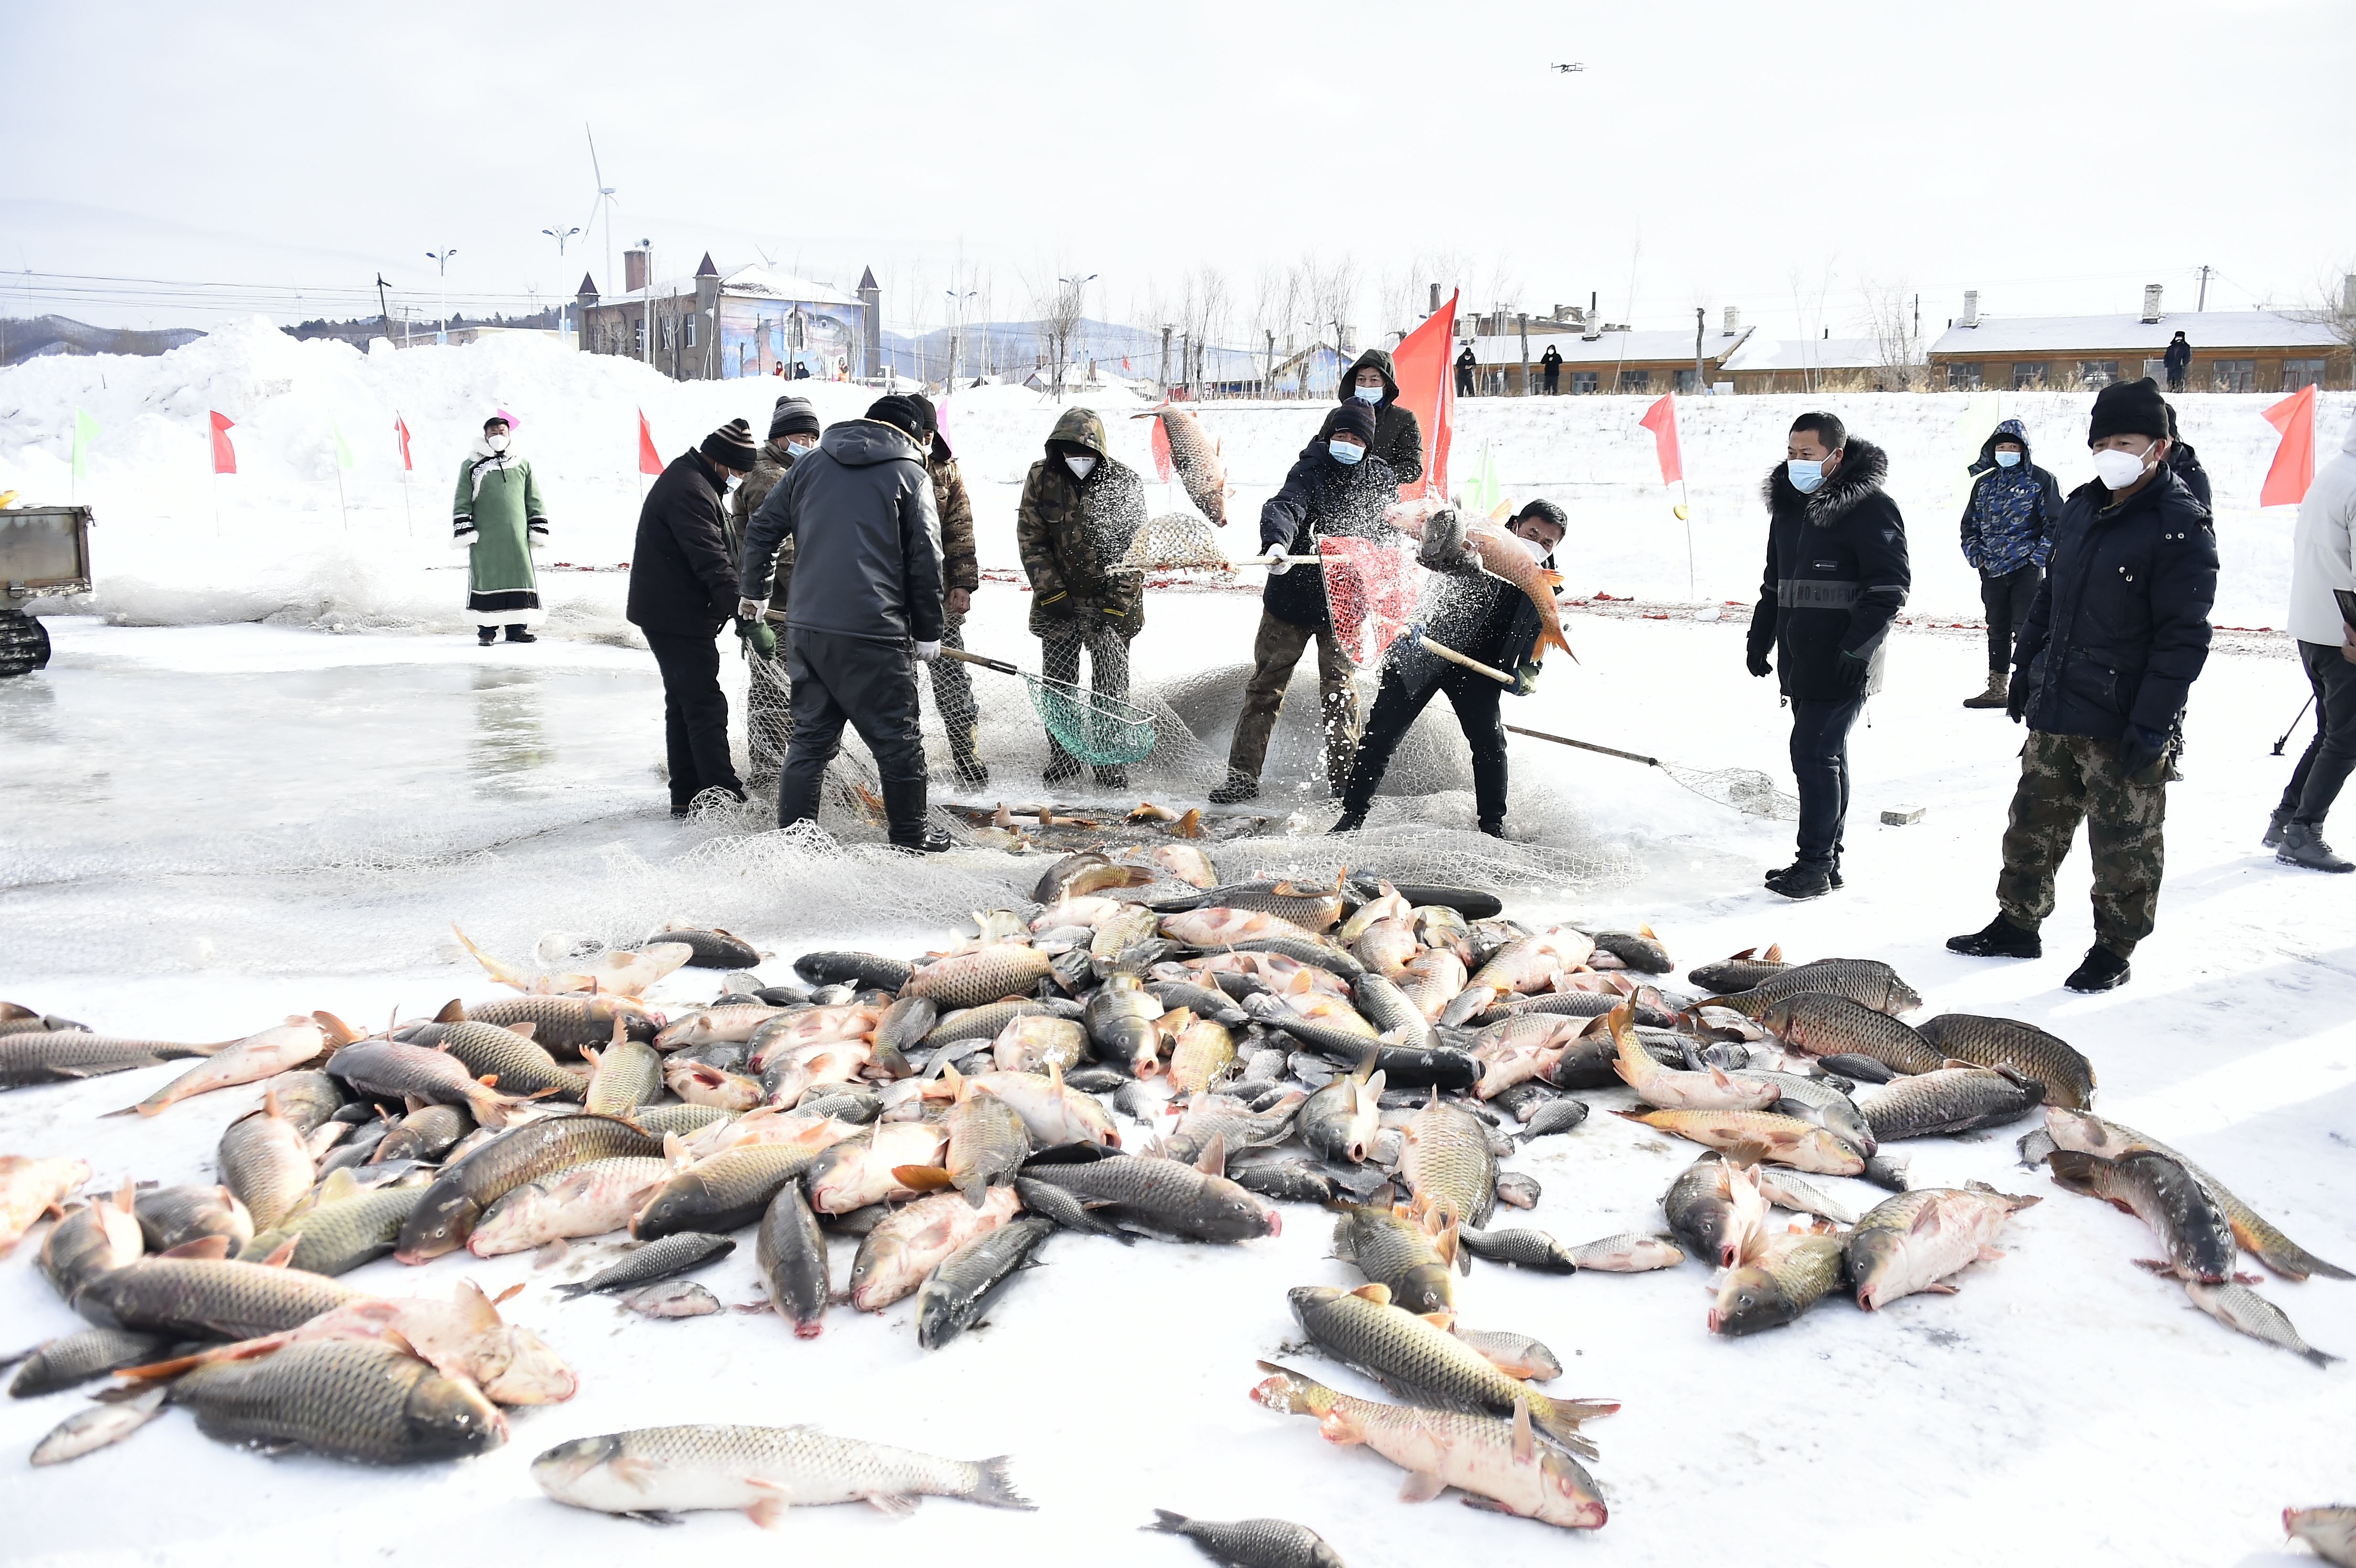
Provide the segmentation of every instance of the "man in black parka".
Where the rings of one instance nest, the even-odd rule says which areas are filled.
[[[1799,416],[1787,438],[1787,461],[1770,472],[1763,489],[1772,518],[1761,594],[1750,630],[1746,663],[1755,677],[1775,673],[1794,712],[1790,752],[1801,803],[1795,862],[1766,878],[1770,889],[1794,900],[1817,897],[1841,885],[1839,862],[1849,790],[1846,739],[1867,698],[1882,686],[1889,629],[1912,584],[1903,518],[1882,487],[1889,464],[1881,448],[1848,434],[1837,415],[1813,411]]]
[[[1342,379],[1337,395],[1338,405],[1363,404],[1376,412],[1376,426],[1369,451],[1387,465],[1397,485],[1413,485],[1424,476],[1423,436],[1417,414],[1400,403],[1392,355],[1379,347],[1364,351]],[[1305,461],[1326,452],[1334,422],[1331,413],[1311,443],[1303,448],[1298,457]]]
[[[740,419],[716,431],[669,464],[647,493],[637,531],[625,614],[644,635],[659,667],[664,686],[667,751],[672,816],[685,817],[699,794],[715,789],[741,803],[745,797],[730,752],[727,701],[719,683],[718,632],[737,611],[736,573],[726,545],[723,496],[732,481],[751,471],[759,457],[748,423]]]
[[[2080,818],[2088,820],[2096,943],[2064,984],[2080,992],[2104,991],[2126,982],[2132,951],[2152,931],[2163,870],[2165,784],[2181,743],[2181,717],[2209,647],[2219,555],[2210,516],[2169,464],[2169,411],[2156,385],[2148,378],[2105,387],[2094,400],[2089,439],[2098,476],[2068,497],[2049,573],[2017,642],[2008,714],[2030,728],[2003,843],[1997,915],[1983,931],[1950,939],[1951,950],[1976,956],[2040,957],[2039,925],[2054,909],[2054,871],[2070,851]]]

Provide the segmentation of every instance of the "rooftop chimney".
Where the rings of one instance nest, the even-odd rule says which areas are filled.
[[[1957,325],[1965,328],[1976,328],[1979,325],[1978,311],[1979,293],[1976,289],[1965,292],[1963,314]]]
[[[2163,285],[2157,283],[2145,285],[2141,320],[2145,324],[2156,324],[2161,319]]]
[[[1433,282],[1429,284],[1429,299],[1428,315],[1436,315],[1440,307],[1440,286],[1439,283]]]
[[[1740,327],[1739,307],[1729,306],[1724,309],[1723,335],[1730,336],[1737,334]]]
[[[2343,310],[2351,314],[2356,314],[2356,274],[2348,274],[2343,279]]]
[[[626,248],[623,253],[625,285],[625,293],[641,290],[648,286],[650,251],[642,240],[640,246]]]

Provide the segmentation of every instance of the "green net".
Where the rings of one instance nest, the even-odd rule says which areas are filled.
[[[1025,674],[1023,677],[1041,721],[1058,742],[1079,762],[1091,766],[1124,765],[1144,760],[1154,749],[1158,734],[1152,713],[1122,699],[1080,688],[1069,682]]]

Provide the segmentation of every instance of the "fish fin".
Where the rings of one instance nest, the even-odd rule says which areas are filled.
[[[284,1268],[291,1266],[291,1260],[303,1239],[298,1233],[288,1237],[266,1256],[257,1260],[263,1267]]]
[[[479,1075],[476,1082],[487,1088],[496,1088],[499,1079],[499,1074],[496,1073]]]
[[[184,1243],[155,1255],[161,1258],[219,1261],[228,1257],[231,1240],[227,1235],[206,1235]]]
[[[902,1186],[922,1192],[934,1192],[952,1187],[954,1183],[946,1168],[937,1166],[904,1165],[892,1168],[892,1175]]]
[[[1371,1283],[1353,1290],[1350,1294],[1381,1306],[1388,1306],[1392,1299],[1391,1293],[1387,1287],[1378,1283]]]
[[[1976,1261],[1982,1262],[1992,1262],[2003,1260],[2008,1255],[2002,1250],[1990,1245],[1982,1245],[1978,1250]]]
[[[878,1510],[889,1516],[904,1517],[915,1512],[918,1506],[918,1499],[903,1493],[871,1493],[863,1499]]]
[[[1928,1203],[1912,1225],[1910,1233],[1919,1235],[1936,1231],[1941,1226],[1941,1212],[1939,1204]],[[2119,1204],[2123,1211],[2127,1207],[2124,1204]]]
[[[1954,1285],[1940,1282],[1921,1286],[1921,1293],[1946,1295],[1960,1294],[1960,1287]]]
[[[339,1049],[365,1037],[334,1014],[324,1011],[314,1011],[309,1018],[321,1030],[330,1049]]]
[[[498,1296],[490,1298],[490,1304],[494,1308],[519,1295],[525,1289],[524,1282],[518,1282],[500,1293]]]
[[[2167,1261],[2148,1259],[2130,1259],[2133,1264],[2158,1275],[2176,1275],[2177,1271],[2174,1264]]]
[[[762,1497],[744,1509],[746,1517],[761,1528],[773,1529],[785,1516],[790,1505],[775,1494],[771,1483],[750,1477],[743,1478],[745,1485],[770,1491],[772,1495]]]
[[[1734,1083],[1723,1068],[1711,1062],[1708,1067],[1714,1087],[1723,1090],[1732,1090],[1735,1086]]]
[[[519,1021],[505,1026],[508,1031],[526,1040],[533,1040],[536,1035],[538,1025],[532,1021]]]
[[[460,1280],[453,1289],[453,1300],[458,1309],[469,1318],[469,1328],[479,1333],[500,1327],[502,1321],[494,1306],[479,1286],[470,1280]]]
[[[695,1163],[694,1158],[685,1143],[676,1132],[666,1132],[663,1140],[663,1157],[670,1168],[675,1171],[684,1169]]]
[[[314,1209],[331,1203],[348,1200],[359,1195],[361,1189],[356,1177],[348,1168],[339,1168],[320,1183],[308,1207]]]
[[[1512,1438],[1512,1454],[1516,1464],[1527,1464],[1535,1458],[1535,1440],[1527,1400],[1517,1397],[1515,1402]]]
[[[1434,1250],[1445,1267],[1452,1270],[1458,1266],[1461,1243],[1461,1221],[1451,1216],[1435,1243]]]
[[[1768,1145],[1756,1140],[1744,1140],[1723,1151],[1722,1155],[1727,1163],[1738,1168],[1755,1167],[1764,1162],[1770,1150]]]
[[[533,1253],[533,1267],[536,1271],[551,1266],[563,1259],[569,1253],[570,1242],[559,1236],[542,1244]],[[519,1283],[497,1299],[503,1300],[524,1287]]]
[[[1428,1324],[1444,1332],[1453,1333],[1457,1316],[1451,1312],[1433,1312],[1416,1315]]]
[[[1226,1139],[1224,1130],[1214,1134],[1194,1163],[1196,1170],[1216,1177],[1224,1177],[1226,1165]]]
[[[969,1091],[964,1079],[954,1065],[944,1061],[941,1066],[942,1077],[949,1091],[953,1101],[961,1103],[967,1098]]]
[[[1403,1481],[1398,1495],[1400,1500],[1407,1502],[1421,1502],[1430,1500],[1446,1488],[1447,1483],[1440,1475],[1428,1471],[1410,1471]]]

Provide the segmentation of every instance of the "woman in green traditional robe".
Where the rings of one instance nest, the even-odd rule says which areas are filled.
[[[544,621],[530,551],[546,544],[549,528],[530,462],[513,454],[510,420],[498,413],[485,421],[482,437],[462,464],[454,501],[454,547],[470,551],[468,611],[477,626],[480,645],[490,646],[503,624],[509,643],[530,643],[537,640],[529,628]]]

